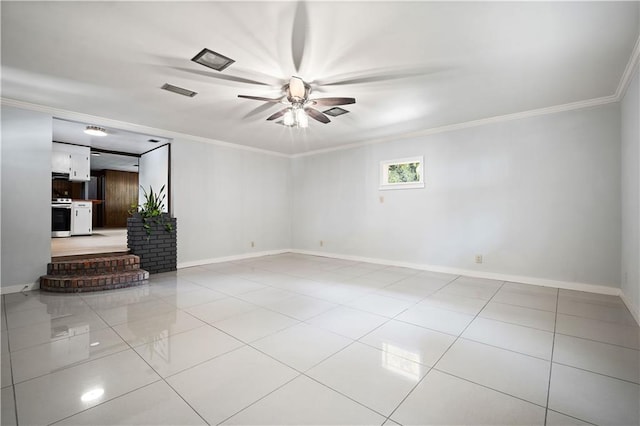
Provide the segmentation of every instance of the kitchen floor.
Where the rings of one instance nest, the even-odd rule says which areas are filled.
[[[294,254],[285,254],[242,261],[206,265],[153,276],[148,285],[126,290],[68,295],[33,292],[2,296],[2,424],[44,425],[151,424],[395,424],[576,425],[585,423],[635,425],[640,424],[639,328],[619,297],[472,278],[357,262]]]
[[[95,228],[91,236],[76,236],[60,238],[51,238],[51,247],[52,257],[67,256],[87,254],[107,253],[128,251],[127,242],[127,228]]]

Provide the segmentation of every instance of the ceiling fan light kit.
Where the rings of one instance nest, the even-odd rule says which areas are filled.
[[[213,69],[221,72],[236,61],[225,56],[206,48],[205,48],[192,58],[192,61],[202,65]]]
[[[310,85],[304,82],[300,77],[292,76],[289,82],[283,86],[284,97],[274,99],[255,96],[243,95],[237,95],[241,98],[274,103],[281,103],[287,105],[285,109],[278,111],[267,118],[267,121],[272,121],[282,117],[282,121],[277,121],[276,123],[291,127],[305,128],[308,127],[308,118],[310,117],[322,123],[327,124],[331,119],[324,113],[312,107],[317,106],[334,106],[352,104],[356,102],[355,98],[337,97],[332,97],[312,99],[309,98],[310,91]],[[347,113],[348,111],[341,108],[330,108],[328,115],[337,116]]]

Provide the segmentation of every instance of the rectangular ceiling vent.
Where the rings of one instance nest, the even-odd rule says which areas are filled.
[[[196,55],[191,60],[202,65],[221,72],[236,61],[211,50],[206,48],[204,48]]]
[[[335,117],[348,113],[349,111],[339,107],[334,107],[322,112],[325,114],[328,115]]]
[[[194,97],[198,93],[193,91],[183,88],[166,83],[161,87],[161,88],[168,91],[182,95],[189,97]]]

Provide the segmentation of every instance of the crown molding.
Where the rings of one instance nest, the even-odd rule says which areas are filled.
[[[133,132],[153,135],[171,139],[178,139],[182,138],[214,145],[227,148],[287,158],[291,157],[290,155],[273,151],[250,147],[246,146],[204,137],[161,129],[92,115],[36,104],[26,102],[2,97],[0,101],[2,105],[50,114],[55,118],[63,119],[73,121],[86,122],[106,127],[110,127]]]
[[[622,100],[622,99],[626,93],[628,87],[633,76],[634,71],[638,66],[640,59],[640,35],[635,44],[634,48],[624,71],[622,75],[618,86],[615,95],[618,99],[618,101]]]
[[[341,146],[311,151],[303,153],[290,155],[292,158],[296,158],[355,148],[370,145],[437,134],[486,125],[540,116],[581,109],[594,107],[617,102],[621,99],[615,95],[610,96],[602,97],[549,107],[509,114],[497,116],[449,125],[425,129],[417,131],[361,142],[357,142]]]

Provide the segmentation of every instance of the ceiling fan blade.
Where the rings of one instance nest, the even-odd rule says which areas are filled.
[[[270,98],[256,96],[244,95],[238,95],[239,99],[240,98],[255,100],[267,102],[278,103],[282,102],[282,98],[274,98],[276,99]]]
[[[305,108],[306,113],[312,118],[325,124],[330,122],[330,120],[326,115],[319,111],[312,108]]]
[[[308,23],[308,17],[306,3],[303,1],[298,1],[296,7],[292,30],[292,55],[295,71],[299,72],[303,57],[307,37]]]
[[[305,99],[306,89],[304,83],[302,79],[298,77],[291,77],[289,84],[289,93],[290,97],[294,98]]]
[[[311,100],[315,105],[326,106],[337,106],[342,105],[353,104],[356,102],[355,98],[341,97],[328,97],[326,98],[320,98]]]
[[[269,121],[271,121],[276,119],[282,116],[288,111],[290,110],[290,108],[286,108],[284,109],[279,111],[273,114],[266,119]]]

